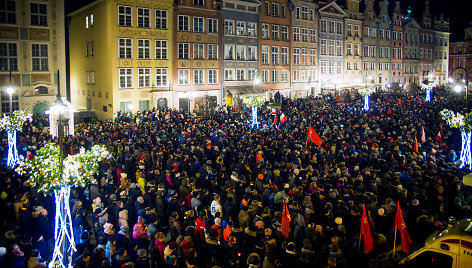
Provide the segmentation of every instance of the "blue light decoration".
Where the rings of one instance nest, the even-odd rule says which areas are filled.
[[[460,168],[467,168],[472,171],[472,163],[471,144],[472,138],[471,140],[472,134],[471,136],[472,126],[471,124],[472,120],[472,112],[463,115],[459,113],[454,114],[451,110],[445,109],[440,112],[440,115],[445,122],[451,127],[458,128],[461,132],[461,137],[462,141],[460,157],[459,159],[461,162]]]
[[[421,85],[421,87],[424,91],[425,89],[425,102],[431,102],[431,91],[433,86],[433,82],[431,81],[425,80]]]
[[[363,109],[366,111],[368,111],[370,109],[369,104],[369,95],[364,95],[364,105]]]
[[[469,131],[461,130],[461,134],[462,142],[460,158],[461,164],[460,169],[466,167],[470,169],[468,170],[472,170],[472,164],[471,143],[471,131]]]
[[[76,250],[74,236],[72,227],[72,223],[69,200],[70,198],[70,185],[66,185],[58,189],[54,190],[55,204],[56,211],[55,216],[55,232],[54,236],[55,242],[52,261],[49,264],[49,268],[62,267],[60,268],[72,267],[72,258],[70,257]],[[69,256],[64,256],[65,252]]]
[[[18,154],[16,143],[17,139],[16,140],[17,129],[13,129],[15,130],[9,130],[7,131],[8,141],[8,150],[7,167],[11,167],[10,168],[14,167],[16,163],[19,159]]]
[[[253,106],[252,109],[252,128],[256,127],[257,128],[259,127],[258,118],[258,111],[257,107]]]
[[[431,89],[426,89],[426,94],[425,101],[427,102],[431,102]]]

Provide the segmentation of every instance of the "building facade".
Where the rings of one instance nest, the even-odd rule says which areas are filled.
[[[390,70],[391,66],[390,52],[389,52],[391,45],[391,29],[392,31],[391,20],[388,11],[388,0],[383,0],[380,4],[380,11],[377,20],[378,27],[377,50],[377,75],[375,83],[380,87],[384,87],[389,84],[391,84],[391,74]]]
[[[221,56],[221,29],[220,25],[221,21],[219,9],[222,4],[215,0],[184,0],[176,3],[173,17],[174,23],[174,54],[173,52],[174,66],[173,87],[175,98],[178,102],[172,106],[187,111],[201,110],[206,104],[212,107],[222,103]]]
[[[291,83],[292,97],[302,97],[320,94],[317,90],[317,76],[318,64],[317,60],[318,54],[318,23],[317,4],[312,1],[306,0],[293,0],[293,9],[291,19],[291,34],[289,33],[291,41],[291,50],[289,50],[289,60],[291,57]]]
[[[158,104],[171,106],[174,101],[172,82],[172,58],[173,0],[145,1],[138,2],[122,0],[112,1],[98,0],[70,14],[70,62],[71,102],[77,109],[85,109],[95,111],[99,119],[109,119],[114,117],[116,111],[127,112],[143,111],[158,107]]]
[[[428,80],[432,80],[433,70],[433,48],[434,50],[433,41],[433,33],[434,35],[433,27],[434,27],[431,15],[429,9],[429,0],[425,0],[425,8],[423,11],[421,20],[420,25],[421,26],[420,33],[420,67],[419,69],[420,81]]]
[[[403,76],[403,44],[404,46],[403,37],[403,16],[401,12],[400,6],[400,2],[396,0],[394,10],[392,16],[392,34],[391,63],[392,84],[398,84],[399,87],[402,88],[406,82]]]
[[[440,18],[434,22],[435,26],[434,27],[434,49],[433,72],[433,82],[438,85],[446,84],[448,79],[448,56],[450,35],[449,30],[449,23],[440,16]]]
[[[259,33],[260,27],[259,23],[260,21],[259,15],[261,2],[254,0],[245,1],[239,0],[223,0],[221,11],[221,18],[223,25],[223,35],[222,39],[223,45],[223,83],[225,97],[229,98],[226,103],[229,104],[235,104],[236,96],[241,95],[255,93],[260,93],[260,85],[257,81],[263,83],[270,78],[261,76],[259,56],[260,42]]]
[[[366,7],[363,14],[363,26],[362,33],[363,37],[362,50],[362,72],[361,76],[362,82],[367,86],[377,86],[376,82],[377,72],[377,30],[377,17],[375,11],[374,4],[374,0],[365,0],[365,5]]]
[[[64,11],[64,1],[51,0],[37,1],[25,1],[5,0],[0,3],[0,81],[2,113],[10,113],[9,96],[6,92],[6,88],[10,86],[14,89],[12,96],[12,110],[30,108],[34,114],[38,113],[43,114],[54,101],[59,89],[62,96],[66,96],[65,30]]]
[[[406,89],[410,89],[420,85],[418,73],[420,60],[419,55],[420,48],[419,43],[420,31],[420,27],[416,20],[410,16],[411,10],[409,10],[403,21],[404,31],[404,48],[403,59],[404,69],[403,74],[405,79],[404,83]]]
[[[291,13],[287,5],[287,1],[283,0],[265,0],[262,5],[260,19],[260,31],[261,35],[260,44],[261,47],[259,57],[261,59],[260,72],[261,75],[260,84],[261,89],[267,92],[270,97],[278,91],[285,96],[289,98],[290,88],[290,35]],[[254,60],[251,55],[247,55],[248,60]]]
[[[344,19],[346,14],[342,8],[334,1],[327,3],[320,3],[320,6],[318,10],[319,22],[319,58],[318,79],[321,92],[325,90],[332,91],[345,86],[344,77]]]
[[[359,9],[360,0],[347,0],[346,5],[345,32],[345,62],[344,79],[347,81],[346,86],[357,87],[363,87],[363,82],[361,78],[362,74],[361,68],[362,64],[361,50],[362,46],[362,33],[361,31],[363,23],[363,15]]]
[[[466,39],[464,40],[451,42],[449,48],[449,52],[448,75],[458,81],[465,79],[469,82],[472,78],[472,35],[470,36],[466,35]],[[472,27],[468,29],[472,34]]]

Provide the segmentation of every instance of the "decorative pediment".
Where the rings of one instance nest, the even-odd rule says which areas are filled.
[[[319,9],[319,12],[322,13],[327,13],[339,15],[346,16],[346,14],[342,8],[340,8],[338,4],[334,1],[332,1],[323,7]]]

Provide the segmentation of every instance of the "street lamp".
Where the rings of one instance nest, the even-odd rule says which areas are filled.
[[[12,103],[12,96],[14,92],[14,88],[12,87],[11,78],[11,71],[10,69],[9,78],[9,85],[6,90],[6,91],[9,96],[9,112],[11,116],[13,112]]]
[[[454,78],[454,71],[458,70],[462,70],[465,74],[465,78],[461,81],[466,85],[464,86],[466,98],[466,113],[469,111],[468,106],[469,102],[468,95],[469,88],[468,90],[468,80],[469,72],[468,70],[464,68],[459,66],[452,69],[451,74]],[[449,77],[449,80],[452,84],[453,79]],[[459,79],[456,79],[456,81],[457,83]],[[454,89],[455,90],[456,90],[455,86]]]

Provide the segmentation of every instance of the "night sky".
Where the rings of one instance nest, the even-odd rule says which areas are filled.
[[[451,40],[461,40],[464,36],[464,31],[472,20],[472,13],[470,7],[472,5],[471,0],[430,0],[431,4],[431,10],[432,14],[438,16],[443,12],[445,20],[449,19],[450,24]],[[406,14],[406,11],[410,5],[414,11],[413,13],[414,17],[418,18],[424,6],[424,0],[400,0],[403,13]],[[93,0],[65,0],[66,9],[66,13],[69,13],[89,3],[93,2]],[[389,8],[393,10],[395,0],[390,0]],[[344,6],[345,0],[337,0],[337,3]],[[376,3],[381,0],[375,0]],[[364,3],[364,0],[360,1]]]

